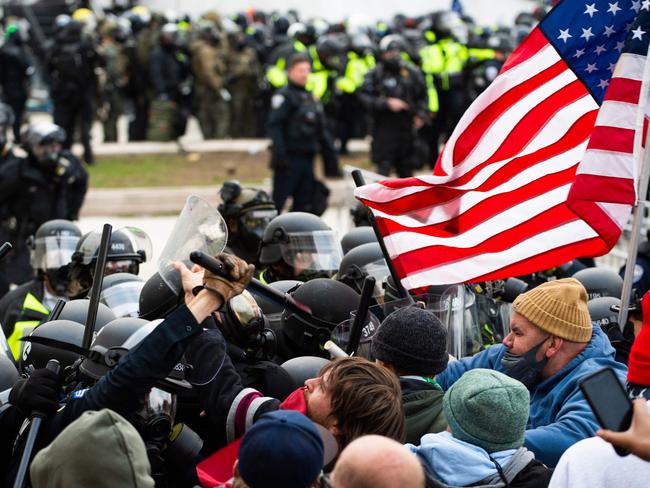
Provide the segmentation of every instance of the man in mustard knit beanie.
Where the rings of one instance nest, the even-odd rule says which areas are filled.
[[[500,345],[492,346],[474,356],[451,362],[446,370],[435,378],[445,391],[468,370],[483,368],[496,370],[522,382],[530,390],[530,411],[524,445],[549,467],[554,467],[565,450],[578,441],[593,436],[599,426],[579,387],[579,382],[583,377],[604,367],[611,367],[624,383],[627,371],[626,367],[614,360],[614,349],[600,327],[593,327],[588,311],[586,290],[576,279],[568,278],[545,283],[521,295],[514,301],[509,333]]]

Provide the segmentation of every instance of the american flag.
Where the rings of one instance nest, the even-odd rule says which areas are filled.
[[[384,181],[356,189],[355,195],[372,209],[392,260],[406,290],[421,289],[430,285],[492,280],[521,275],[557,266],[579,256],[597,256],[607,253],[616,243],[636,198],[635,185],[637,174],[632,153],[640,148],[639,113],[642,118],[647,97],[641,97],[650,28],[650,0],[587,1],[564,0],[553,9],[511,55],[497,78],[466,111],[447,143],[431,176]]]

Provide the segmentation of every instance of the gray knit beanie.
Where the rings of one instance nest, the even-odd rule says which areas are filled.
[[[530,399],[528,390],[522,383],[497,371],[485,369],[474,369],[464,373],[447,391],[443,398],[443,410],[454,437],[482,448],[488,453],[521,447],[524,442],[524,435],[529,413],[529,403]]]
[[[372,357],[393,365],[402,374],[407,374],[430,376],[438,374],[446,368],[448,362],[447,343],[447,333],[446,329],[437,317],[431,311],[414,306],[410,306],[395,310],[385,319],[372,339],[371,348]]]

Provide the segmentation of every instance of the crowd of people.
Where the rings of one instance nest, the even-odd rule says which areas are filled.
[[[0,363],[1,471],[5,485],[14,485],[23,458],[30,462],[27,479],[33,487],[94,486],[314,487],[607,486],[644,486],[650,471],[648,446],[650,373],[650,297],[637,279],[627,324],[616,323],[623,283],[618,273],[579,260],[532,275],[468,285],[433,286],[409,299],[395,283],[372,227],[362,223],[340,238],[320,217],[304,212],[279,213],[266,192],[230,181],[220,189],[222,203],[187,233],[185,243],[174,237],[177,247],[187,253],[209,242],[222,269],[192,265],[187,255],[145,280],[138,276],[140,265],[152,257],[152,240],[135,226],[111,230],[103,272],[97,262],[103,254],[101,232],[82,233],[72,221],[61,219],[42,222],[27,243],[32,276],[15,281],[0,301],[0,321],[5,341]],[[580,386],[583,379],[608,367],[636,403],[629,432],[599,431],[600,425]],[[43,419],[33,446],[25,424],[37,411]],[[85,350],[83,338],[91,316],[95,315],[93,340]],[[608,442],[633,452],[622,458]],[[52,358],[60,363],[59,373],[47,367]]]
[[[253,9],[227,16],[211,10],[195,19],[172,12],[160,13],[138,6],[98,15],[86,7],[56,16],[49,40],[33,35],[34,28],[25,19],[12,16],[2,19],[4,42],[0,52],[0,85],[3,99],[14,110],[14,140],[18,140],[32,81],[35,77],[45,83],[53,104],[54,122],[66,131],[65,149],[69,149],[77,129],[84,148],[84,161],[93,163],[90,128],[96,118],[102,122],[105,141],[117,141],[117,121],[123,114],[129,118],[128,141],[173,140],[184,134],[189,115],[196,116],[205,139],[267,136],[274,94],[288,83],[287,68],[291,54],[303,53],[312,65],[306,89],[322,104],[328,129],[339,153],[346,154],[348,140],[370,134],[382,143],[373,148],[373,159],[384,174],[394,166],[401,175],[436,160],[439,148],[471,101],[494,79],[505,58],[543,15],[543,11],[518,15],[514,26],[487,26],[469,16],[445,10],[414,17],[399,14],[387,21],[374,22],[345,19],[338,22],[301,18],[297,12],[266,12]],[[394,133],[386,131],[388,126],[400,129]],[[398,56],[384,54],[394,50]]]

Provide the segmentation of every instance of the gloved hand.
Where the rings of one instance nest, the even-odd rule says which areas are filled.
[[[62,381],[58,374],[44,368],[35,370],[28,378],[19,380],[12,388],[9,395],[9,402],[15,406],[26,416],[28,416],[35,411],[47,413],[55,412],[58,408]]]
[[[254,266],[247,263],[243,260],[233,255],[222,253],[215,257],[224,264],[225,272],[230,276],[230,280],[226,279],[214,274],[207,270],[205,270],[203,281],[203,286],[207,289],[218,294],[222,297],[224,304],[233,297],[242,293],[252,278],[254,271]]]

